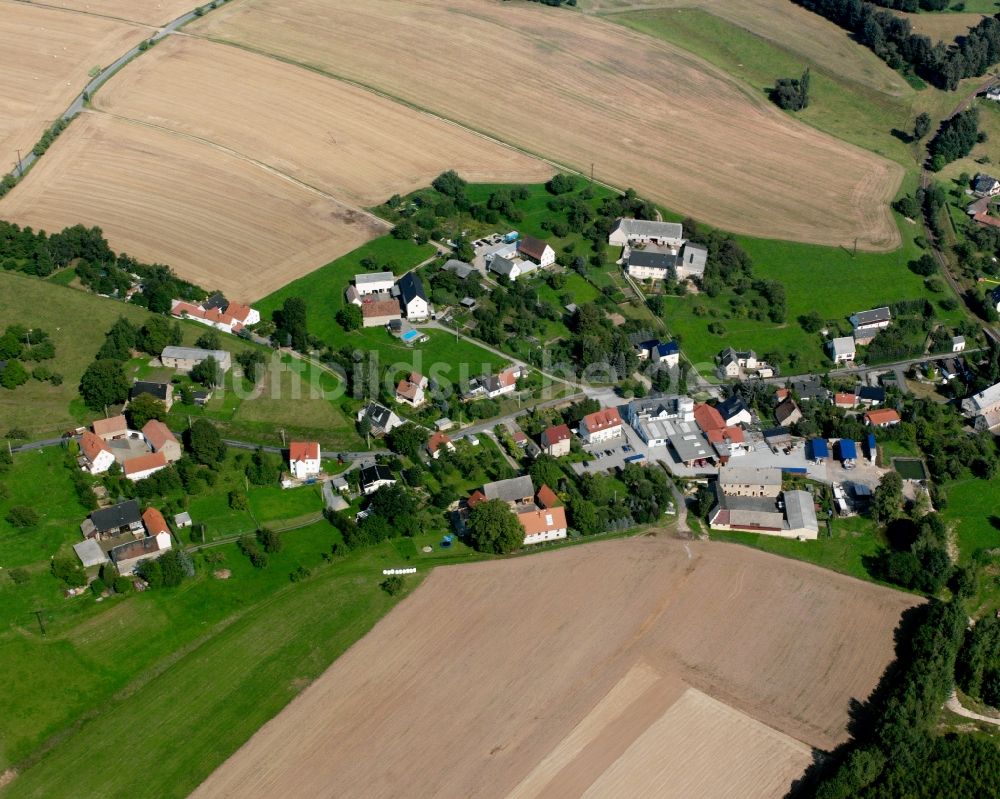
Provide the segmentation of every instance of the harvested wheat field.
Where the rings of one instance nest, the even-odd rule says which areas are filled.
[[[0,175],[10,172],[20,149],[23,157],[37,143],[43,133],[67,108],[89,81],[88,71],[95,66],[106,66],[141,41],[148,33],[139,27],[120,22],[85,16],[47,8],[39,8],[11,0],[0,0],[0,106]]]
[[[645,538],[601,543],[522,558],[439,569],[196,790],[194,797],[400,797],[405,796],[528,797],[781,797],[812,760],[812,747],[828,750],[845,740],[850,701],[866,699],[893,657],[893,631],[914,597],[736,545]]]
[[[786,0],[637,0],[579,0],[580,7],[587,12],[612,15],[619,12],[673,8],[698,8],[726,20],[803,57],[836,75],[893,96],[909,96],[914,92],[900,74],[890,68],[869,50],[853,41],[847,32],[820,16]],[[924,13],[924,17],[955,16]]]
[[[112,247],[143,260],[169,264],[179,275],[208,289],[220,289],[237,301],[254,301],[387,230],[384,224],[251,161],[195,140],[105,115],[87,113],[74,122],[36,166],[28,179],[0,201],[0,218],[52,231],[78,223],[102,227]]]
[[[229,46],[187,37],[172,36],[119,74],[94,98],[99,109],[199,137],[249,156],[350,203],[367,207],[379,204],[396,193],[405,193],[426,186],[440,173],[452,168],[472,182],[543,182],[552,176],[555,168],[521,152],[353,86],[286,63]]]
[[[46,4],[86,13],[128,20],[155,26],[164,25],[194,9],[197,3],[192,0],[45,0]]]
[[[979,13],[910,13],[895,11],[898,16],[908,19],[914,32],[920,34],[928,36],[935,42],[941,40],[950,45],[959,36],[964,36],[987,15]]]
[[[716,68],[682,50],[590,15],[560,12],[537,4],[510,4],[496,0],[366,0],[248,0],[199,19],[193,31],[237,41],[285,57],[318,66],[587,173],[593,163],[598,178],[619,187],[629,186],[677,211],[738,233],[835,245],[858,240],[867,249],[894,249],[901,241],[887,205],[902,178],[902,167],[792,120]]]

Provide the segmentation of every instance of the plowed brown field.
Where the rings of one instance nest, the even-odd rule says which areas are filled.
[[[439,173],[453,168],[468,180],[479,182],[544,182],[556,171],[550,165],[453,125],[363,90],[304,69],[229,46],[173,35],[113,78],[95,98],[97,108],[205,139],[249,156],[350,203],[366,207],[381,203],[396,193],[406,193],[429,184]]]
[[[52,231],[78,223],[102,227],[112,247],[146,261],[170,264],[179,275],[208,289],[217,288],[239,301],[253,301],[385,232],[387,226],[249,160],[192,139],[101,114],[86,113],[73,123],[18,187],[0,201],[0,218]]]
[[[916,598],[799,563],[733,545],[634,538],[512,560],[440,569],[208,779],[194,797],[391,797],[414,796],[510,797],[645,796],[672,797],[781,797],[811,760],[810,746],[828,750],[845,740],[850,701],[866,699],[893,656],[893,629]]]
[[[682,50],[592,16],[494,0],[365,0],[248,0],[208,14],[190,29],[197,33],[228,39],[353,80],[587,173],[593,164],[597,177],[617,186],[628,186],[672,208],[735,232],[836,245],[855,241],[867,249],[892,249],[900,240],[887,205],[902,179],[901,167],[800,124],[713,67]]]
[[[148,31],[129,24],[28,5],[10,0],[0,0],[0,141],[0,175],[10,172],[17,157],[17,149],[25,156],[37,142],[46,128],[61,115],[89,81],[88,71],[95,66],[106,66],[148,36]]]

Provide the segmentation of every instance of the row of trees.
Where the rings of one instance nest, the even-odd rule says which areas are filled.
[[[932,43],[929,37],[913,33],[911,23],[887,10],[881,10],[865,0],[794,0],[800,5],[829,19],[854,34],[858,41],[868,47],[893,68],[912,71],[940,89],[954,90],[963,78],[983,75],[988,69],[1000,60],[1000,21],[994,17],[986,17],[948,47],[942,42]],[[923,0],[934,4],[944,0]]]

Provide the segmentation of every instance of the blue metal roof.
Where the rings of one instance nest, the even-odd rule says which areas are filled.
[[[824,459],[829,456],[829,451],[827,441],[821,438],[815,438],[810,441],[813,459]]]
[[[661,356],[678,353],[680,349],[675,341],[669,342],[661,343],[658,347],[658,354]]]
[[[855,440],[841,439],[839,442],[839,447],[840,455],[842,460],[857,460],[857,452]]]

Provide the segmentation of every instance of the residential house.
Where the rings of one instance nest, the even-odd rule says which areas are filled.
[[[994,101],[1000,101],[1000,86],[995,85],[987,89],[984,96],[989,100]]]
[[[1000,382],[962,401],[961,408],[964,415],[972,421],[974,428],[978,431],[991,431],[1000,426]]]
[[[172,463],[181,459],[182,455],[181,445],[173,433],[163,422],[153,419],[144,426],[141,432],[147,444],[153,452],[163,454],[167,461]]]
[[[169,383],[165,383],[142,381],[135,381],[131,387],[129,397],[130,401],[135,400],[138,396],[145,395],[149,395],[163,402],[167,411],[170,410],[173,404],[173,386]]]
[[[864,420],[867,425],[880,428],[885,428],[897,425],[902,421],[899,415],[894,409],[880,409],[864,412]]]
[[[775,416],[779,425],[784,426],[790,426],[801,420],[802,414],[798,406],[792,398],[788,398],[775,408]]]
[[[734,395],[729,398],[719,403],[716,408],[726,425],[750,425],[753,420],[753,415],[750,409],[740,395]]]
[[[629,276],[637,280],[675,280],[677,276],[677,268],[678,256],[670,253],[632,249],[625,258],[626,271]]]
[[[516,516],[525,533],[524,546],[565,538],[567,534],[567,524],[565,510],[555,493],[544,485],[535,493],[532,481],[528,475],[486,484],[481,491],[475,491],[466,504],[471,509],[482,501],[497,500],[506,502]]]
[[[517,518],[525,532],[524,545],[527,546],[566,538],[568,527],[565,508],[561,506],[554,506],[544,507],[540,499],[536,503],[536,507],[522,509],[517,512]],[[554,492],[548,492],[554,497]],[[541,497],[541,489],[538,496]],[[548,487],[543,486],[543,490]]]
[[[823,385],[821,377],[814,375],[811,375],[795,379],[791,381],[790,386],[791,391],[796,395],[801,402],[808,402],[815,401],[826,402],[830,393]]]
[[[884,388],[876,386],[859,386],[856,392],[858,404],[867,407],[872,407],[884,404],[886,397],[886,393]]]
[[[734,466],[730,465],[720,469],[718,482],[719,486],[726,495],[732,496],[765,497],[777,498],[781,492],[782,482],[782,474],[780,468],[774,467],[762,467]]]
[[[959,353],[964,351],[966,347],[966,341],[964,336],[956,336],[952,338],[952,353]]]
[[[632,246],[652,243],[661,246],[679,247],[684,243],[683,234],[683,226],[677,223],[621,218],[616,223],[608,238],[609,245],[620,246]]]
[[[92,425],[93,432],[104,441],[109,441],[127,438],[128,434],[128,428],[126,419],[124,415],[119,415],[105,419],[99,419],[94,421]]]
[[[379,436],[385,435],[404,423],[394,412],[378,403],[369,401],[357,414],[356,421],[360,423],[363,419],[367,419],[372,435]]]
[[[520,366],[512,366],[504,369],[496,375],[489,375],[481,378],[480,384],[488,398],[495,398],[515,391],[517,379],[523,375]]]
[[[389,468],[380,464],[374,464],[369,466],[362,468],[359,475],[359,484],[363,495],[368,496],[374,493],[384,486],[393,485],[397,482],[393,477]]]
[[[123,470],[125,477],[133,483],[147,478],[168,466],[167,460],[163,452],[154,452],[130,458],[124,462]]]
[[[453,452],[455,447],[450,437],[444,433],[436,430],[430,437],[426,445],[426,449],[431,458],[438,459],[442,450]]]
[[[634,345],[639,358],[641,361],[650,359],[655,352],[660,343],[658,339],[648,339],[650,340],[640,341]]]
[[[93,475],[105,473],[115,462],[114,455],[103,438],[90,431],[85,431],[80,437],[80,447],[81,455],[79,463],[83,469]]]
[[[357,274],[355,275],[353,284],[359,299],[369,295],[387,293],[391,291],[395,285],[395,277],[391,271]]]
[[[540,438],[541,449],[547,455],[554,457],[560,457],[569,454],[571,449],[572,434],[568,426],[563,424],[550,427],[542,432]]]
[[[553,248],[545,242],[529,236],[525,236],[517,241],[517,252],[524,259],[533,263],[540,268],[544,268],[555,263],[556,254]]]
[[[497,255],[489,262],[488,267],[490,271],[503,276],[513,282],[528,270],[521,269],[523,262]]]
[[[294,479],[303,480],[319,475],[322,469],[320,443],[313,441],[291,441],[289,447],[289,470]]]
[[[582,419],[579,424],[579,434],[586,444],[594,444],[617,438],[622,435],[622,421],[617,408],[605,408],[594,413],[589,414]]]
[[[229,351],[175,346],[168,346],[162,351],[160,359],[164,367],[173,368],[183,372],[189,372],[196,366],[213,357],[222,372],[228,372],[232,367],[232,359]]]
[[[834,338],[828,342],[828,348],[832,359],[834,363],[849,362],[854,361],[856,356],[856,348],[854,336],[847,336]]]
[[[844,409],[851,409],[857,406],[857,398],[856,394],[848,392],[836,392],[833,397],[833,403],[836,407]]]
[[[414,272],[410,272],[401,277],[397,284],[403,309],[407,319],[411,321],[426,320],[430,315],[430,305],[421,278]]]
[[[1000,181],[990,175],[983,173],[978,173],[973,180],[972,187],[974,194],[980,197],[991,197],[1000,194]]]
[[[428,386],[428,382],[427,378],[416,372],[412,372],[405,378],[401,379],[397,385],[396,390],[395,398],[397,402],[406,404],[416,408],[423,404],[425,400],[425,390]]]
[[[104,539],[127,533],[134,533],[142,529],[142,515],[137,500],[130,500],[107,508],[93,511],[90,515],[80,526],[82,535],[86,538],[93,538]]]
[[[865,345],[871,342],[880,330],[888,327],[891,322],[891,310],[884,306],[874,309],[856,312],[849,319],[854,330],[853,336],[857,344]]]
[[[175,300],[170,311],[173,317],[190,319],[227,333],[237,334],[246,327],[259,323],[261,319],[259,311],[243,304],[231,302],[221,295],[217,293],[199,305],[181,300]]]
[[[718,370],[721,377],[731,379],[739,378],[745,374],[751,374],[761,377],[770,377],[774,374],[772,367],[765,362],[758,360],[754,350],[738,351],[729,346],[717,356]]]
[[[679,365],[680,355],[679,345],[674,341],[669,342],[662,342],[656,347],[655,351],[651,356],[652,361],[674,368]]]

